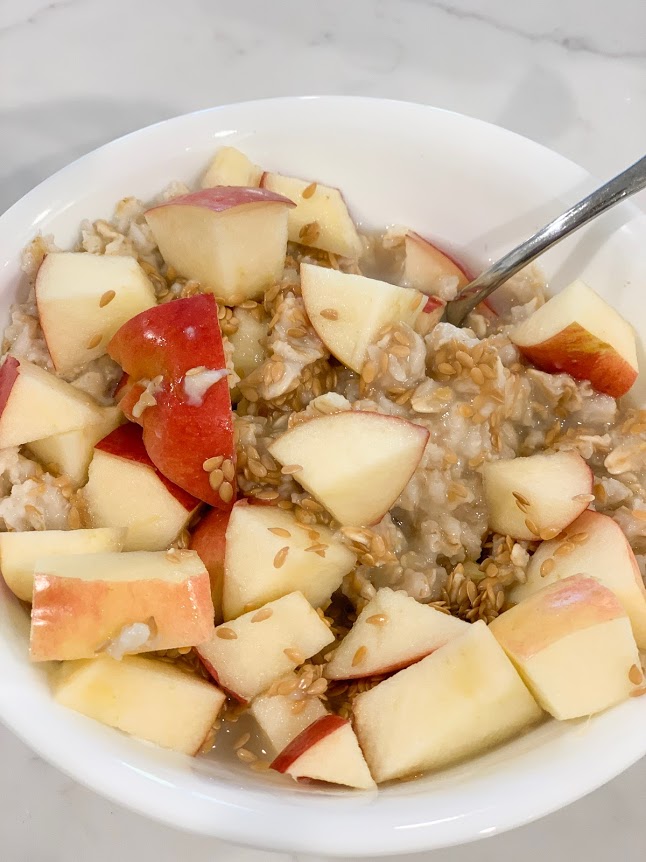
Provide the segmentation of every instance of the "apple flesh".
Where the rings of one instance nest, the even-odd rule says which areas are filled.
[[[502,614],[491,623],[490,629],[516,667],[539,704],[556,719],[565,720],[591,715],[606,709],[627,698],[641,679],[640,662],[629,619],[615,594],[591,577],[574,575],[551,584]],[[635,672],[640,676],[636,683],[630,680]]]
[[[33,661],[62,660],[90,658],[105,650],[112,651],[117,658],[124,654],[193,646],[209,638],[214,630],[213,611],[208,573],[197,554],[191,551],[98,553],[47,557],[40,558],[35,565],[30,644],[30,654]],[[137,644],[131,641],[128,629],[139,624],[143,627],[132,635],[141,637]]]
[[[225,694],[209,682],[187,673],[172,665],[148,658],[126,657],[119,661],[105,655],[97,658],[64,663],[57,672],[54,684],[54,696],[57,702],[90,718],[162,747],[190,755],[196,755],[205,741],[226,699]]]
[[[409,230],[405,237],[405,251],[403,276],[405,284],[426,294],[434,295],[440,293],[445,285],[455,282],[458,292],[467,286],[470,280],[463,268],[452,258],[417,233]]]
[[[38,271],[35,284],[36,300],[43,333],[56,371],[62,374],[71,371],[104,354],[109,340],[123,323],[140,312],[157,305],[153,286],[136,260],[132,257],[115,255],[98,255],[81,252],[48,253]]]
[[[348,411],[317,418],[288,430],[269,447],[272,455],[283,465],[299,465],[301,469],[292,476],[321,503],[343,526],[365,526],[378,522],[393,505],[407,484],[421,460],[429,434],[427,429],[403,419],[376,413]]]
[[[24,532],[0,533],[0,568],[5,581],[14,594],[23,601],[31,603],[33,590],[34,571],[36,563],[41,557],[46,557],[122,551],[125,537],[125,530],[109,528],[94,529],[31,531]]]
[[[550,299],[527,319],[512,330],[510,338],[529,361],[537,367],[549,373],[564,372],[579,380],[589,380],[595,390],[617,398],[627,393],[638,376],[638,364],[634,329],[618,313],[582,281],[577,280]]]
[[[639,567],[629,543],[618,524],[609,516],[587,509],[555,539],[540,543],[527,568],[527,578],[525,583],[515,585],[508,596],[513,603],[521,602],[550,584],[576,574],[583,573],[594,578],[614,593],[630,618],[635,639],[639,649],[646,649],[646,591]]]
[[[214,611],[215,624],[222,622],[222,598],[224,574],[224,565],[226,542],[226,532],[230,513],[216,509],[212,509],[201,519],[192,533],[189,547],[199,555],[209,574]]]
[[[197,651],[206,669],[217,682],[238,701],[247,703],[264,691],[276,680],[292,671],[299,665],[335,640],[333,634],[302,594],[294,592],[216,628],[215,633],[209,640],[199,645]]]
[[[338,189],[317,183],[267,172],[263,174],[261,181],[262,187],[288,198],[297,205],[289,211],[288,220],[289,240],[323,250],[344,257],[357,259],[362,253],[362,243],[344,200]],[[316,225],[315,230],[307,228],[311,225]]]
[[[217,489],[211,485],[209,472],[203,468],[204,463],[217,456],[235,463],[233,424],[224,350],[215,301],[212,295],[197,295],[161,305],[132,319],[118,331],[108,346],[109,355],[130,375],[131,387],[119,402],[122,409],[142,424],[144,445],[151,460],[163,475],[193,496],[217,508],[230,509],[235,496],[235,478]],[[133,416],[146,384],[157,379],[153,403]]]
[[[223,614],[226,621],[280,597],[299,590],[315,608],[323,605],[340,586],[344,576],[355,567],[356,556],[325,527],[316,525],[317,539],[310,538],[310,530],[304,529],[292,513],[273,506],[250,505],[243,500],[233,507],[227,529],[223,597]],[[279,553],[287,554],[279,568],[275,564]],[[324,547],[323,556],[307,549]]]
[[[238,305],[248,299],[259,297],[264,289],[281,279],[286,255],[288,209],[294,205],[290,200],[269,190],[229,186],[219,186],[174,198],[147,211],[145,216],[165,261],[184,277],[200,282],[203,288],[214,293],[228,305]]]
[[[503,459],[486,463],[483,469],[484,486],[490,529],[520,540],[535,540],[539,538],[552,538],[576,519],[588,506],[593,484],[593,474],[583,458],[576,451],[562,451],[553,453],[543,453],[508,460]]]
[[[327,714],[325,707],[318,697],[305,696],[303,701],[297,700],[291,695],[272,694],[256,696],[251,705],[249,711],[261,729],[275,753],[281,752],[296,737],[307,727],[316,720]],[[296,711],[292,708],[298,704]]]
[[[376,787],[349,721],[335,715],[327,715],[319,718],[292,740],[271,764],[271,768],[280,773],[290,774],[294,779],[307,779],[342,785],[357,789],[369,790]]]
[[[303,263],[300,268],[302,296],[308,316],[320,339],[335,357],[350,369],[360,373],[367,358],[367,348],[377,340],[384,327],[392,324],[405,323],[414,328],[429,299],[423,294],[410,288],[399,287],[382,281],[319,266]]]
[[[124,420],[123,414],[118,406],[100,408],[102,418],[99,423],[41,439],[27,444],[28,451],[53,475],[65,475],[76,489],[87,482],[89,465],[93,457],[95,445],[120,425]]]
[[[468,627],[464,634],[453,639],[430,655],[356,697],[354,701],[354,723],[358,738],[374,779],[381,782],[443,767],[451,763],[486,750],[516,735],[540,719],[543,714],[509,660],[484,622],[478,621]]]
[[[325,669],[325,676],[332,680],[359,678],[391,673],[408,666],[430,654],[453,638],[462,635],[470,624],[421,603],[401,591],[396,592],[388,588],[382,588],[360,613],[350,631],[341,642]]]
[[[96,444],[93,459],[90,465],[88,482],[82,491],[90,523],[95,527],[121,528],[126,529],[125,550],[164,550],[173,542],[199,506],[201,502],[166,479],[156,468],[146,453],[140,427],[129,423],[116,429]]]
[[[233,147],[222,147],[217,151],[202,180],[201,184],[202,188],[210,188],[220,186],[231,186],[258,187],[263,172],[261,168],[251,162],[247,156]]]
[[[82,391],[30,362],[7,355],[0,369],[0,449],[29,443],[33,441],[100,423],[102,419],[101,411],[97,403]]]
[[[238,322],[238,329],[228,337],[230,344],[234,347],[233,356],[234,370],[242,380],[258,367],[267,357],[266,339],[268,334],[268,321],[260,320],[250,311],[238,308],[235,315]]]

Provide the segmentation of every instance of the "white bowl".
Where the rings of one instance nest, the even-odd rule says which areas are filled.
[[[131,134],[87,155],[41,184],[0,218],[0,310],[5,318],[20,279],[19,251],[37,231],[52,232],[61,246],[73,242],[81,219],[110,216],[113,204],[123,195],[152,196],[173,179],[194,181],[217,146],[236,144],[261,165],[340,186],[358,218],[376,226],[401,222],[442,241],[479,266],[511,247],[592,186],[591,179],[580,167],[532,142],[480,121],[423,106],[382,100],[326,97],[288,98],[233,105],[180,117]],[[5,588],[0,597],[0,718],[40,755],[95,791],[146,815],[186,829],[266,849],[334,855],[371,856],[418,851],[474,840],[538,818],[592,791],[628,767],[646,752],[646,698],[632,700],[587,722],[549,722],[504,747],[446,771],[366,795],[306,788],[277,777],[267,779],[235,763],[188,759],[133,740],[54,704],[42,669],[28,663],[26,614]],[[556,289],[580,274],[645,333],[646,217],[624,204],[544,258],[544,267]]]

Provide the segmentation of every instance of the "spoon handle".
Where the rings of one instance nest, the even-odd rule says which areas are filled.
[[[548,249],[608,209],[646,187],[646,155],[630,167],[606,183],[550,222],[528,239],[509,252],[469,284],[456,299],[447,304],[444,319],[459,327],[467,315],[499,286]]]

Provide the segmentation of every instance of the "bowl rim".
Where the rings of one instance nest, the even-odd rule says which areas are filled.
[[[498,793],[484,806],[452,817],[425,810],[423,793],[413,798],[413,802],[378,797],[358,805],[348,802],[349,795],[321,797],[321,804],[306,804],[312,797],[276,797],[216,779],[218,799],[201,797],[153,774],[134,769],[125,759],[105,764],[106,771],[97,776],[89,760],[79,756],[90,743],[80,739],[76,759],[71,763],[67,750],[23,720],[19,699],[6,696],[0,685],[0,721],[44,759],[75,780],[112,801],[165,824],[260,849],[334,856],[377,856],[415,852],[466,843],[528,823],[553,812],[597,789],[646,754],[646,740],[618,739],[611,753],[601,751],[594,772],[584,777],[580,769],[594,749],[594,741],[604,739],[603,721],[587,734],[587,744],[575,743],[558,766],[558,782],[554,768],[538,756],[527,758],[533,770],[506,789],[515,794],[513,809],[501,807]],[[140,140],[200,115],[219,116],[242,105],[250,114],[261,105],[290,106],[312,99],[333,109],[335,102],[363,110],[386,106],[429,114],[451,115],[525,143],[592,179],[579,165],[545,146],[493,123],[420,103],[374,97],[317,95],[313,96],[285,96],[232,103],[182,114],[125,134],[89,152],[52,174],[10,206],[0,217],[0,229],[9,222],[34,225],[34,206],[49,190],[81,165],[109,158],[133,140]],[[543,780],[552,789],[550,800],[543,798],[538,806],[531,794],[532,785]],[[285,826],[290,813],[301,818],[298,831],[289,835]],[[635,204],[621,204],[629,209],[646,224],[646,218]],[[313,849],[309,837],[316,830],[318,845]],[[324,829],[333,819],[336,829]]]

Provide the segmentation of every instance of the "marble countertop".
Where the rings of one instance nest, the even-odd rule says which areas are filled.
[[[181,0],[0,0],[0,205],[3,209],[56,169],[105,141],[163,118],[217,104],[260,97],[320,93],[384,96],[428,103],[480,117],[529,136],[570,157],[600,177],[611,176],[645,153],[646,133],[646,4],[641,0],[591,4],[588,0],[544,0],[534,3],[503,0],[321,0],[306,5],[300,0]],[[248,850],[162,828],[106,802],[42,762],[8,732],[0,728],[0,856],[4,862],[103,862],[140,860],[205,862],[217,858],[238,862],[289,859],[285,855]],[[643,790],[646,780],[645,761],[595,794],[540,822],[475,845],[433,853],[433,862],[474,862],[584,858],[589,862],[636,862],[644,857]]]

